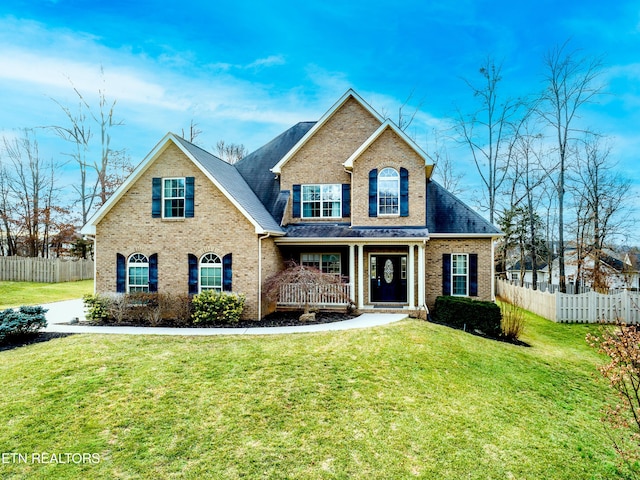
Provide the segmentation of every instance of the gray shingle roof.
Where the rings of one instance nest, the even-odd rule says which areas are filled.
[[[433,181],[429,181],[427,187],[427,227],[431,233],[472,234],[501,234],[500,230],[437,183]]]
[[[300,122],[278,136],[262,147],[248,155],[234,165],[260,200],[277,222],[281,221],[287,199],[282,196],[287,194],[281,195],[279,178],[270,171],[298,142],[317,122]]]
[[[352,227],[348,224],[337,223],[337,224],[320,223],[318,224],[293,224],[286,227],[287,237],[302,238],[371,238],[414,238],[419,239],[429,237],[429,232],[427,228],[404,228],[382,227],[378,228],[364,227]]]
[[[233,166],[195,145],[175,135],[176,140],[180,142],[182,145],[210,175],[216,179],[227,192],[265,231],[283,233],[282,229],[260,200],[249,186],[238,170]]]

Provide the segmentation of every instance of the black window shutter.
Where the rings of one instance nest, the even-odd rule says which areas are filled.
[[[152,217],[157,218],[161,217],[161,213],[162,209],[161,205],[162,193],[162,178],[152,178]]]
[[[188,254],[188,290],[189,294],[198,294],[198,258],[192,254]]]
[[[377,189],[378,169],[372,169],[369,174],[369,217],[377,217]]]
[[[158,254],[154,254],[149,257],[149,292],[158,292]]]
[[[342,184],[342,217],[350,217],[350,208],[351,184]]]
[[[232,252],[223,257],[222,262],[223,260],[223,290],[228,292],[232,291]]]
[[[116,293],[126,293],[126,260],[124,255],[117,253],[116,278]]]
[[[451,295],[451,254],[443,254],[442,261],[442,294],[446,296]]]
[[[301,184],[294,184],[292,188],[293,194],[293,207],[292,216],[295,218],[301,218]]]
[[[409,173],[407,169],[401,167],[400,172],[400,217],[407,217],[409,214],[409,183],[408,179],[409,177]]]
[[[469,254],[469,296],[478,296],[478,254]]]
[[[194,218],[194,200],[195,196],[194,192],[195,188],[195,177],[185,177],[185,218]]]

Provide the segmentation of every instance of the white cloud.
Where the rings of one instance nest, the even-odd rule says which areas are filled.
[[[284,57],[281,55],[272,55],[265,58],[255,60],[244,68],[253,69],[269,67],[283,65],[286,63]]]

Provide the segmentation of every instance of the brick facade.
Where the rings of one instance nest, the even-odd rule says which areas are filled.
[[[352,216],[351,223],[355,226],[424,226],[426,221],[425,217],[426,207],[425,203],[426,183],[425,161],[390,129],[386,129],[372,145],[355,160],[353,168],[351,209],[352,207]],[[389,166],[399,172],[402,166],[409,171],[409,216],[405,217],[394,216],[386,217],[382,216],[374,217],[369,217],[369,171],[375,168],[378,172]]]
[[[354,99],[348,99],[342,107],[338,109],[316,133],[282,168],[280,180],[280,186],[282,190],[291,190],[294,184],[342,184],[351,182],[350,175],[345,171],[343,164],[349,157],[380,126],[380,122],[375,118]],[[283,223],[300,222],[301,218],[293,218],[291,201],[285,213]],[[319,219],[313,219],[314,222],[323,221]]]
[[[426,245],[425,254],[425,263],[426,301],[430,309],[434,307],[436,297],[442,295],[442,258],[443,254],[464,253],[473,253],[478,254],[478,297],[473,297],[479,300],[493,301],[492,283],[493,267],[492,244],[493,240],[489,238],[471,238],[467,239],[453,238],[438,238],[429,240]]]
[[[116,254],[120,253],[126,257],[133,253],[158,254],[158,292],[188,293],[188,254],[194,254],[199,257],[208,251],[217,254],[220,258],[229,253],[233,253],[233,291],[247,295],[244,317],[256,319],[258,300],[258,237],[252,224],[238,210],[184,154],[177,146],[170,142],[167,147],[113,207],[96,227],[96,289],[99,293],[116,291]],[[182,177],[195,176],[195,187],[194,218],[171,220],[151,217],[151,186],[153,177]],[[263,271],[268,272],[279,268],[279,256],[273,244],[273,239],[263,240]]]

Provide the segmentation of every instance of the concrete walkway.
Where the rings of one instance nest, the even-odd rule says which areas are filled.
[[[372,327],[391,323],[407,318],[406,314],[395,314],[367,313],[353,319],[332,323],[309,325],[278,327],[226,328],[187,328],[106,326],[70,325],[69,322],[76,317],[81,321],[85,320],[83,300],[79,299],[41,305],[49,310],[46,314],[48,325],[43,331],[50,332],[78,333],[121,334],[183,335],[201,336],[214,335],[245,335],[284,334],[342,330]]]

